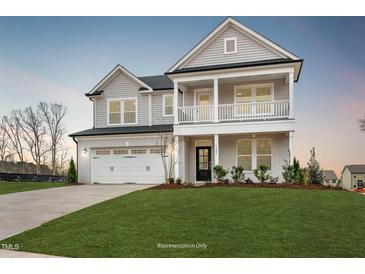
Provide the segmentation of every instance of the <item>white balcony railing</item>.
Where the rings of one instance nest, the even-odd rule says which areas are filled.
[[[195,106],[179,107],[178,110],[178,121],[181,123],[208,122],[214,120],[214,107],[210,105],[206,106]]]
[[[261,119],[266,119],[285,118],[289,117],[289,100],[281,101],[257,102],[234,104],[230,104],[218,105],[218,121],[239,121]],[[214,106],[190,106],[186,107],[178,107],[178,123],[186,123],[205,122],[214,121]]]

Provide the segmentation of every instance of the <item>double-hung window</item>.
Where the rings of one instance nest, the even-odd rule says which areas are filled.
[[[114,100],[109,100],[108,105],[109,114],[108,115],[108,124],[111,125],[119,125],[136,124],[137,122],[137,99],[112,99]]]
[[[241,166],[245,171],[251,171],[252,169],[252,163],[253,151],[252,140],[248,139],[244,139],[242,140],[238,140],[237,143],[237,166]]]
[[[270,102],[272,101],[273,95],[273,86],[272,82],[267,84],[246,85],[234,86],[234,96],[236,106],[235,109],[236,109],[235,113],[236,115],[247,116],[258,114],[271,113],[271,106]]]
[[[272,168],[272,139],[268,138],[263,138],[261,139],[243,139],[237,140],[236,151],[236,156],[237,166],[241,166],[245,171],[251,171],[256,168],[259,168],[261,164],[267,166],[270,171]]]
[[[173,114],[173,95],[171,94],[165,94],[167,95],[163,95],[163,112],[164,116],[172,116]]]
[[[272,140],[270,139],[257,139],[256,144],[256,165],[258,169],[261,166],[259,165],[263,165],[267,166],[271,171],[272,153]]]

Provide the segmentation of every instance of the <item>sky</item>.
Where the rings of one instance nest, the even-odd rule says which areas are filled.
[[[39,101],[62,102],[68,109],[65,123],[69,133],[92,127],[92,104],[84,95],[108,73],[116,64],[120,64],[138,76],[163,74],[226,17],[0,17],[0,116],[5,115],[13,109],[23,108],[29,105],[36,105]],[[365,17],[234,17],[238,20],[302,58],[304,62],[300,79],[294,88],[296,122],[294,140],[294,153],[303,166],[308,161],[310,148],[315,145],[318,159],[323,169],[334,169],[339,176],[344,164],[365,163],[365,132],[360,132],[358,119],[365,115],[365,37],[363,31],[365,24]],[[74,144],[70,138],[66,138],[67,144],[74,150]]]

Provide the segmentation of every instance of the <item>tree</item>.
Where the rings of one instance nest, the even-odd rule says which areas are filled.
[[[67,175],[67,179],[68,183],[76,183],[77,181],[77,170],[76,172],[75,164],[73,158],[71,158],[68,171]]]
[[[39,173],[39,169],[43,159],[44,154],[48,153],[49,148],[46,142],[46,129],[43,121],[38,110],[32,109],[34,108],[30,106],[25,109],[17,111],[18,114],[16,122],[23,131],[23,138],[27,145],[28,145],[28,149],[37,167],[37,174]]]
[[[69,153],[68,148],[64,148],[59,151],[59,155],[60,155],[58,159],[58,166],[57,171],[58,169],[59,174],[64,174],[66,173],[65,166],[67,159],[69,155]]]
[[[365,115],[363,119],[359,119],[360,126],[360,130],[364,131],[365,133]]]
[[[307,165],[308,166],[308,170],[309,182],[313,184],[318,184],[322,183],[324,178],[323,173],[323,171],[321,170],[319,162],[316,159],[315,149],[314,146],[310,152],[311,155]]]
[[[9,116],[4,116],[2,119],[0,127],[4,130],[9,139],[11,150],[18,156],[18,160],[21,162],[25,162],[24,149],[24,145],[22,140],[23,134],[22,130],[18,123],[16,122],[19,120],[18,113],[17,111],[12,111]]]
[[[7,161],[10,156],[11,156],[9,139],[5,130],[1,127],[0,128],[0,161]]]
[[[164,175],[165,183],[169,183],[170,178],[173,178],[174,176],[176,162],[175,158],[177,146],[176,145],[177,140],[176,136],[171,133],[160,132],[159,137],[157,140],[156,147],[159,151],[162,161],[164,169]]]
[[[67,108],[61,104],[55,103],[50,103],[40,102],[37,107],[40,115],[46,125],[49,134],[50,140],[51,164],[52,174],[55,175],[57,170],[57,161],[56,157],[61,143],[66,130],[62,122],[67,112]]]

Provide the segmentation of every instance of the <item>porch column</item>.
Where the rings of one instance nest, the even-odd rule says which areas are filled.
[[[174,167],[175,173],[175,179],[179,178],[180,174],[179,173],[180,165],[179,144],[179,137],[180,136],[176,135],[174,141],[174,147],[173,151],[174,153],[175,169]]]
[[[294,118],[294,73],[290,71],[288,79],[289,83],[289,118]]]
[[[289,133],[289,162],[291,166],[293,163],[294,156],[293,149],[293,143],[294,133],[295,132],[291,131]]]
[[[220,135],[216,134],[214,136],[214,166],[219,165],[219,136]]]
[[[213,94],[214,102],[214,122],[218,122],[218,79],[214,79],[214,96]]]
[[[178,124],[178,82],[174,81],[174,89],[173,106],[174,123],[174,124]]]

